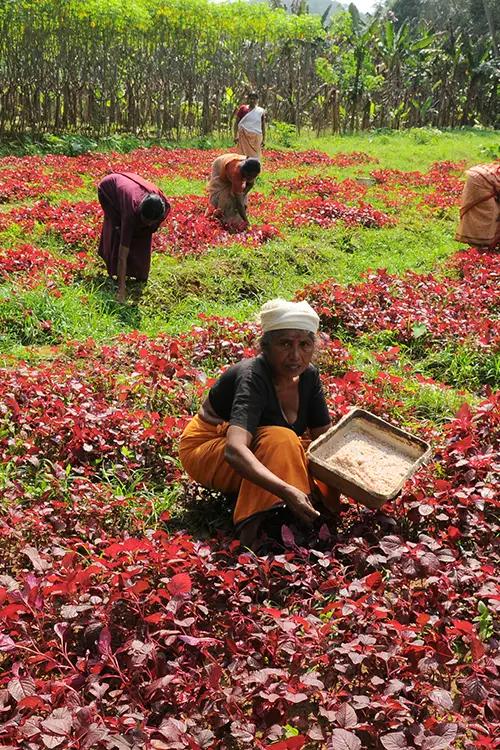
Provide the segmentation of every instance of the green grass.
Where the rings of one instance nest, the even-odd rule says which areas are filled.
[[[139,304],[144,330],[152,334],[162,330],[174,331],[188,328],[195,323],[198,313],[210,313],[242,319],[255,312],[264,300],[277,296],[291,297],[304,285],[332,278],[343,284],[357,281],[367,269],[385,267],[393,274],[401,274],[410,269],[428,273],[457,249],[452,240],[450,223],[444,221],[425,224],[419,234],[413,227],[399,226],[379,229],[349,228],[340,225],[328,230],[312,227],[286,231],[281,239],[272,241],[258,248],[220,247],[198,257],[189,257],[179,260],[157,255],[154,259],[152,273]]]
[[[340,152],[363,151],[379,159],[382,167],[405,170],[425,170],[435,161],[449,160],[455,162],[463,160],[470,164],[492,160],[490,150],[498,148],[498,133],[492,130],[470,129],[444,131],[428,128],[418,128],[407,131],[394,131],[370,132],[339,136],[322,136],[318,138],[305,133],[299,140],[300,148],[314,148],[332,154]]]
[[[157,180],[157,184],[163,191],[167,197],[172,196],[179,196],[195,194],[203,194],[206,187],[206,180],[196,180],[179,177],[174,178],[161,178]]]
[[[441,382],[453,384],[458,388],[466,388],[473,391],[478,390],[485,384],[493,388],[500,388],[500,352],[484,352],[472,347],[458,343],[453,345],[449,344],[437,350],[428,352],[425,356],[415,362],[414,370]]]
[[[60,297],[53,296],[44,288],[23,291],[12,285],[1,285],[0,290],[0,352],[13,356],[27,356],[24,347],[44,347],[60,344],[67,340],[93,338],[98,341],[105,341],[120,332],[140,327],[140,314],[136,307],[122,306],[115,302],[112,293],[111,285],[108,293],[101,287],[95,288],[91,294],[84,286],[64,287]]]
[[[381,370],[391,375],[402,379],[403,387],[402,393],[397,392],[404,405],[400,411],[396,410],[401,422],[409,428],[415,427],[415,420],[407,421],[406,411],[410,410],[418,420],[428,421],[435,425],[440,425],[452,419],[464,401],[472,405],[478,401],[478,397],[473,391],[481,386],[476,377],[462,377],[460,383],[442,377],[440,383],[427,383],[419,381],[417,375],[432,377],[431,373],[426,370],[423,361],[413,362],[404,346],[400,350],[397,360],[383,366],[376,360],[376,354],[397,343],[392,333],[388,331],[369,336],[363,336],[353,342],[348,342],[347,346],[352,358],[350,367],[362,371],[368,381],[374,380]],[[387,395],[392,393],[391,385],[386,385]],[[432,357],[439,357],[439,353],[432,353]],[[442,383],[450,384],[444,388]]]

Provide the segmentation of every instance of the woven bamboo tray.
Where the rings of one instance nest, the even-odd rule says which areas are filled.
[[[375,509],[381,507],[384,503],[397,497],[404,484],[431,455],[431,447],[427,442],[389,423],[364,409],[354,408],[324,434],[310,444],[307,452],[311,471],[314,477],[333,487],[369,508]],[[404,477],[394,485],[387,494],[377,493],[347,473],[345,469],[332,465],[327,462],[334,452],[334,447],[345,434],[352,429],[356,429],[366,434],[373,439],[402,453],[412,462]]]

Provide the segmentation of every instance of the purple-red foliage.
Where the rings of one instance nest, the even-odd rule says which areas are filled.
[[[494,393],[474,407],[463,406],[441,431],[422,426],[420,433],[433,443],[433,458],[381,512],[373,513],[345,500],[336,531],[324,525],[305,541],[287,527],[277,554],[258,557],[227,537],[202,540],[151,522],[158,512],[152,488],[184,487],[186,497],[195,493],[178,466],[177,439],[213,377],[230,364],[257,352],[258,326],[202,315],[199,325],[183,335],[151,338],[137,332],[121,336],[105,347],[90,341],[69,343],[48,362],[0,369],[0,466],[3,482],[0,523],[0,748],[11,750],[185,750],[430,750],[494,748],[500,725],[498,638],[493,621],[500,607],[498,580],[500,397]],[[492,350],[498,343],[498,255],[467,250],[453,257],[451,276],[407,274],[402,279],[377,270],[359,284],[343,288],[330,281],[303,291],[320,312],[330,334],[340,325],[353,333],[388,329],[407,344],[418,326],[436,347],[458,337]],[[179,175],[203,179],[216,152],[156,149],[128,154],[12,158],[0,160],[0,200],[40,199],[50,191],[81,187],[80,173],[98,179],[110,169],[133,169],[154,179]],[[290,201],[252,195],[257,216],[279,225],[347,223],[381,225],[389,218],[363,202],[367,188],[348,181],[303,177],[287,187],[307,196]],[[333,420],[356,404],[392,421],[395,413],[415,416],[404,398],[405,380],[383,370],[371,379],[351,368],[350,356],[340,341],[326,339],[318,357]],[[256,227],[234,239],[203,216],[203,199],[188,196],[174,201],[170,227],[155,237],[158,249],[179,254],[198,253],[211,244],[236,241],[254,244],[273,236],[274,227]],[[29,232],[38,221],[76,248],[96,247],[101,214],[97,202],[53,205],[43,200],[0,214],[0,232],[15,221]],[[26,244],[0,253],[1,272],[28,287],[46,271],[69,282],[85,263],[85,255],[51,260],[42,249]],[[424,175],[378,171],[380,183],[397,185],[400,202],[410,200],[410,188],[435,190],[422,201],[444,207],[456,201],[462,184],[450,173],[462,165],[442,163]],[[266,153],[266,169],[305,165],[348,166],[370,160],[364,154]],[[382,368],[399,354],[397,345],[377,355]]]
[[[496,584],[494,538],[499,501],[495,492],[500,424],[500,399],[493,395],[474,410],[464,406],[442,435],[432,434],[436,459],[410,482],[403,495],[377,515],[345,504],[337,535],[324,526],[310,548],[302,548],[288,529],[281,554],[257,558],[227,539],[198,541],[184,534],[147,529],[146,517],[152,512],[151,499],[144,499],[143,513],[128,514],[127,500],[112,491],[104,476],[109,464],[125,482],[137,469],[168,482],[177,477],[174,440],[207,383],[201,365],[210,361],[213,371],[255,351],[257,328],[218,318],[206,318],[186,335],[154,339],[135,332],[101,349],[91,342],[70,345],[71,359],[1,371],[3,461],[10,460],[11,472],[4,494],[6,508],[0,528],[6,572],[0,579],[0,647],[3,657],[0,691],[3,719],[0,735],[2,746],[97,748],[162,748],[367,747],[450,748],[457,738],[468,748],[483,746],[498,726],[496,643],[478,617],[479,601],[493,614],[500,600]],[[386,374],[368,384],[361,373],[344,370],[349,358],[339,342],[326,342],[320,357],[334,418],[355,402],[390,417]],[[293,726],[298,735],[286,739],[284,725]],[[396,405],[399,378],[391,383]],[[139,508],[142,488],[138,482],[135,501]]]
[[[335,332],[339,326],[355,334],[371,331],[390,330],[403,342],[410,343],[415,340],[415,326],[421,327],[419,334],[423,334],[438,347],[448,340],[469,340],[472,347],[495,349],[500,341],[500,325],[498,318],[500,271],[500,256],[495,253],[481,253],[473,248],[458,254],[450,264],[460,272],[460,279],[454,276],[438,277],[433,274],[420,274],[410,271],[400,278],[382,269],[366,273],[364,282],[343,286],[331,280],[308,286],[298,296],[307,299],[319,313],[328,331]]]

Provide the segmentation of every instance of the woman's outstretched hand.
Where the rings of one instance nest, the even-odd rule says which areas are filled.
[[[320,514],[313,506],[307,494],[306,494],[294,487],[290,487],[290,490],[284,499],[287,506],[302,522],[309,526],[313,524],[314,520],[320,516]]]

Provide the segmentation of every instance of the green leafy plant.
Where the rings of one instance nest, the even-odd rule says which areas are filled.
[[[481,640],[486,641],[490,639],[493,635],[494,631],[493,616],[487,606],[483,601],[478,601],[478,615],[474,618],[474,622],[478,624],[478,633]]]

